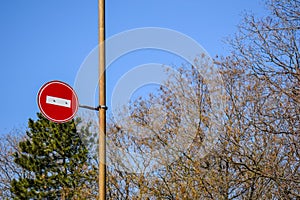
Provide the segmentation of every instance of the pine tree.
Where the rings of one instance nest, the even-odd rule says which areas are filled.
[[[21,153],[14,153],[15,160],[13,160],[25,170],[31,173],[31,178],[19,178],[18,180],[14,179],[11,183],[11,191],[14,195],[14,199],[81,199],[81,197],[90,180],[94,178],[95,172],[94,168],[88,167],[88,152],[82,143],[78,132],[76,128],[76,124],[74,120],[69,122],[60,124],[51,122],[43,117],[41,114],[37,114],[38,118],[36,122],[30,118],[28,124],[29,129],[26,133],[28,137],[19,143],[19,148],[21,149]]]

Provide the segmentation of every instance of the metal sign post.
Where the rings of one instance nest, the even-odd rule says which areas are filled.
[[[99,106],[99,162],[99,200],[106,200],[106,108],[106,83],[105,60],[105,0],[98,0],[98,11],[99,33],[98,37],[99,47],[99,105],[105,105],[103,106]]]

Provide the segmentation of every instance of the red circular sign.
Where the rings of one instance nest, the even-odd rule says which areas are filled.
[[[59,81],[52,81],[43,85],[39,91],[38,96],[38,104],[39,108],[44,116],[48,119],[54,122],[61,123],[66,122],[72,119],[75,115],[78,109],[78,99],[76,94],[74,90],[67,84],[63,82]]]

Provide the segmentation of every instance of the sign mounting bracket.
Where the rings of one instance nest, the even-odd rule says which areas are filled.
[[[79,105],[80,108],[85,108],[86,109],[99,111],[101,109],[107,110],[109,108],[105,105],[100,105],[96,107],[89,106],[85,105]]]

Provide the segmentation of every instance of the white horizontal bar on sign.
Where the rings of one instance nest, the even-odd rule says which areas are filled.
[[[50,96],[46,96],[46,102],[47,104],[51,104],[55,105],[60,106],[71,108],[71,100],[61,98]]]

